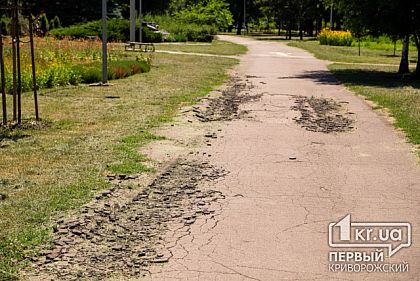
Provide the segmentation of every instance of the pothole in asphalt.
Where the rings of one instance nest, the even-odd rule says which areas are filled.
[[[251,94],[250,92],[254,87],[252,83],[248,81],[244,81],[237,77],[233,77],[225,89],[221,90],[220,96],[207,98],[208,100],[207,104],[203,107],[194,107],[193,111],[198,120],[202,122],[223,121],[229,121],[240,118],[249,113],[245,110],[240,111],[240,105],[246,103],[253,101],[258,100],[262,97],[262,94]]]
[[[228,172],[204,162],[179,161],[169,167],[142,191],[123,203],[118,196],[118,189],[113,189],[101,193],[96,199],[102,203],[85,206],[76,218],[59,221],[53,237],[54,246],[51,250],[43,251],[40,256],[33,258],[33,269],[29,274],[33,276],[43,278],[47,276],[56,280],[102,280],[110,275],[121,274],[125,276],[139,276],[147,274],[149,265],[168,262],[172,255],[164,240],[172,225],[182,226],[188,229],[197,219],[211,217],[215,215],[219,201],[224,199],[224,195],[217,191],[202,188],[204,183],[214,181],[225,176]]]
[[[353,129],[354,120],[348,116],[354,113],[349,112],[339,103],[332,99],[320,98],[315,97],[295,96],[295,105],[290,109],[301,112],[301,116],[293,119],[302,127],[309,131],[326,133],[343,132]]]

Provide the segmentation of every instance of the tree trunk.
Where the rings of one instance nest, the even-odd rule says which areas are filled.
[[[394,53],[393,55],[395,58],[396,54],[396,48],[397,40],[394,40],[393,44],[394,42]]]
[[[300,40],[303,40],[303,33],[302,24],[303,23],[299,22],[299,32]]]
[[[403,47],[401,60],[399,69],[398,73],[400,74],[404,74],[409,73],[409,61],[408,57],[409,51],[409,35],[406,35],[403,40]]]
[[[309,24],[308,29],[308,36],[310,37],[314,37],[314,23],[312,20]]]
[[[237,35],[241,35],[242,26],[243,22],[242,16],[241,13],[238,20],[237,29]]]
[[[420,76],[420,38],[419,33],[415,32],[414,35],[416,45],[418,52],[418,57],[416,67],[416,74],[415,74],[418,79]]]

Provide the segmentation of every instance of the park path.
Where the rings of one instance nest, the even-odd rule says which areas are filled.
[[[221,166],[231,173],[211,187],[224,193],[226,198],[218,215],[201,223],[193,224],[186,235],[179,238],[171,249],[173,256],[167,265],[152,267],[151,280],[420,280],[420,217],[418,213],[420,206],[420,171],[416,157],[400,132],[396,131],[385,117],[373,111],[363,99],[354,95],[337,82],[327,70],[327,62],[318,60],[305,51],[289,47],[282,43],[257,41],[243,38],[222,36],[221,39],[245,45],[249,48],[249,53],[243,57],[237,71],[241,77],[245,77],[256,86],[252,91],[263,92],[262,99],[243,106],[254,117],[230,122],[222,125],[222,135],[212,141],[212,145],[202,148],[213,157],[210,163]],[[347,214],[351,214],[353,221],[368,222],[411,222],[413,246],[401,250],[391,258],[384,258],[387,263],[409,262],[409,273],[343,274],[329,271],[328,264],[329,251],[333,251],[328,245],[328,223],[337,222]],[[311,97],[334,100],[342,105],[343,115],[356,121],[348,131],[328,133],[307,130],[293,120],[299,113],[291,109],[296,103],[296,96]]]

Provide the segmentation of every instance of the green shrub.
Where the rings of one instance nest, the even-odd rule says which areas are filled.
[[[49,22],[47,17],[46,14],[43,14],[40,19],[40,29],[42,32],[44,36],[49,30]]]
[[[145,19],[146,21],[155,22],[159,24],[161,30],[167,31],[171,34],[166,41],[173,42],[184,42],[188,41],[201,42],[211,42],[215,34],[217,34],[217,27],[212,25],[203,25],[192,23],[186,23],[176,19],[176,18],[165,15],[159,16],[146,15]]]
[[[96,83],[102,81],[102,66],[100,62],[96,62],[89,64],[84,64],[72,66],[68,65],[63,65],[49,68],[37,76],[37,87],[41,89],[51,88],[70,85],[77,85],[81,83],[87,83],[85,84]],[[112,80],[125,78],[135,74],[148,72],[150,71],[150,67],[149,63],[143,60],[137,61],[111,61],[109,64],[109,80]],[[22,91],[27,92],[32,90],[32,75],[29,73],[22,72]],[[6,88],[9,93],[12,93],[13,86],[12,75],[6,75]]]
[[[201,42],[210,42],[213,40],[213,36],[217,33],[217,27],[211,25],[207,25],[192,23],[186,23],[169,16],[152,16],[148,15],[144,20],[158,23],[162,31],[170,32],[170,36],[166,40],[170,42],[184,42],[188,41]],[[75,25],[65,28],[59,28],[55,29],[50,32],[53,36],[59,39],[66,37],[74,39],[82,39],[94,36],[102,37],[102,28],[101,21],[94,21],[86,23]],[[129,20],[113,19],[108,20],[108,41],[126,42],[130,40],[130,31]],[[162,33],[154,32],[148,28],[143,28],[143,42],[153,43],[164,41]],[[139,28],[139,23],[137,23],[137,28]]]
[[[55,38],[61,39],[67,37],[74,39],[83,39],[91,37],[102,37],[102,25],[101,21],[93,21],[87,23],[79,24],[64,28],[60,28],[52,30],[51,33]],[[108,41],[124,42],[129,41],[130,37],[130,25],[129,20],[119,19],[109,19],[108,22]],[[162,33],[156,33],[147,28],[143,28],[143,38],[144,42],[154,43],[155,42],[162,42]],[[139,22],[136,27],[139,28]]]
[[[37,73],[37,87],[41,89],[59,87],[59,86],[76,85],[81,82],[81,78],[79,74],[73,70],[70,66],[66,65],[60,65],[58,66],[52,66],[47,69]],[[29,72],[22,72],[22,78],[21,76],[22,86],[22,92],[32,91],[32,74]],[[6,89],[8,93],[12,93],[13,87],[12,74],[6,71]]]
[[[61,22],[58,16],[56,16],[51,20],[50,25],[50,30],[58,28],[61,28],[62,27]]]
[[[177,20],[186,24],[190,24],[193,23],[199,25],[212,25],[216,26],[219,30],[228,28],[229,24],[232,24],[233,18],[228,5],[225,1],[219,0],[209,0],[204,4],[201,2],[195,5],[191,5],[185,9],[180,10],[175,16]]]
[[[148,28],[143,28],[142,30],[143,38],[143,42],[150,43],[154,43],[161,42],[163,41],[163,37],[162,33],[156,32],[154,32]]]
[[[8,27],[9,23],[7,18],[2,18],[0,21],[0,26],[3,37],[4,36],[9,34],[8,29]]]
[[[108,68],[108,80],[115,80],[125,78],[136,74],[148,72],[150,71],[150,65],[146,61],[140,60],[142,61],[113,61],[109,63]],[[102,67],[100,63],[92,63],[88,65],[78,65],[73,67],[73,70],[80,75],[82,83],[88,84],[95,83],[102,81]]]
[[[79,74],[81,78],[81,83],[91,84],[92,83],[96,83],[102,81],[102,71],[100,66],[84,66],[80,65],[74,67],[73,70]]]
[[[187,35],[183,34],[170,34],[167,39],[168,42],[187,42],[188,40],[188,39]]]
[[[60,28],[52,30],[51,33],[54,37],[61,39],[67,37],[74,39],[84,39],[90,37],[102,37],[102,25],[101,21],[93,21],[87,23],[79,24],[64,28]],[[127,20],[112,19],[108,21],[108,41],[128,41],[129,35],[129,21]]]

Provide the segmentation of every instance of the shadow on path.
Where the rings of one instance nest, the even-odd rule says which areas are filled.
[[[416,89],[420,89],[420,80],[411,75],[403,76],[399,74],[385,71],[370,70],[362,69],[337,69],[339,70],[323,71],[305,71],[304,73],[294,76],[277,77],[280,79],[308,79],[314,81],[319,84],[328,85],[338,85],[342,83],[352,86],[361,86],[380,87],[389,88],[412,87]]]

